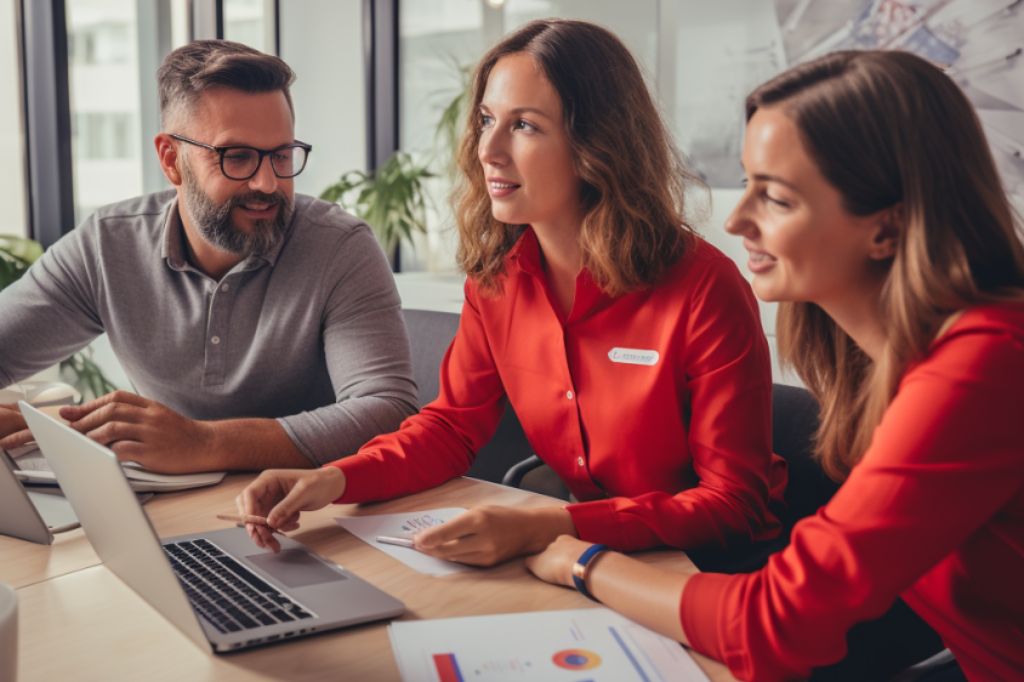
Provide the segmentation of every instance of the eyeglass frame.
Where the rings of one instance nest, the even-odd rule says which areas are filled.
[[[216,146],[196,141],[178,134],[168,133],[169,137],[178,141],[183,142],[218,153],[219,159],[219,165],[222,175],[230,180],[241,181],[247,181],[254,177],[259,171],[265,157],[287,148],[302,148],[306,154],[302,168],[291,175],[281,175],[277,170],[271,157],[271,170],[278,179],[292,179],[303,172],[309,155],[312,150],[312,145],[296,140],[291,143],[285,144],[269,150],[265,150],[247,145],[238,145]],[[254,151],[259,155],[258,163],[250,175],[240,178],[229,175],[224,168],[224,156],[228,151],[242,149]]]

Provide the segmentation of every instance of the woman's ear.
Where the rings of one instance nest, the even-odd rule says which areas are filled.
[[[873,260],[887,260],[894,257],[900,236],[905,227],[904,213],[902,204],[897,204],[878,213],[874,222],[874,231],[868,253],[869,257]]]
[[[175,140],[165,133],[158,133],[154,139],[154,143],[161,169],[166,177],[173,185],[177,186],[182,184],[182,178],[181,173],[178,167],[178,152]]]

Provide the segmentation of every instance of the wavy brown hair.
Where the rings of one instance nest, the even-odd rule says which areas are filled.
[[[827,473],[837,480],[845,478],[863,455],[908,366],[921,358],[952,314],[985,302],[1021,297],[1024,290],[1024,249],[1015,231],[1015,214],[1007,199],[978,118],[966,97],[937,67],[910,53],[895,51],[848,51],[833,53],[788,70],[756,89],[746,100],[747,121],[760,107],[777,107],[794,121],[809,153],[826,179],[840,192],[846,211],[861,217],[897,206],[902,216],[894,257],[888,262],[879,304],[887,336],[882,355],[874,363],[818,305],[805,302],[780,303],[777,326],[780,355],[793,366],[818,400],[823,413],[815,447]]]
[[[577,173],[581,179],[584,217],[579,236],[584,265],[607,294],[616,295],[653,285],[691,246],[696,236],[684,218],[684,193],[690,183],[701,183],[685,167],[647,89],[638,66],[628,49],[611,32],[587,22],[549,19],[530,22],[501,41],[484,56],[473,76],[467,122],[456,159],[462,175],[453,195],[460,238],[457,257],[460,267],[492,294],[501,290],[505,257],[526,226],[495,221],[478,152],[481,133],[479,107],[491,70],[502,57],[521,52],[532,56],[559,95]]]

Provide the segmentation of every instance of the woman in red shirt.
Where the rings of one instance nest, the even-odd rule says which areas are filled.
[[[395,432],[371,440],[356,453],[316,471],[266,471],[238,498],[241,511],[266,516],[275,528],[295,528],[300,510],[389,498],[433,487],[466,472],[477,450],[491,438],[508,399],[536,453],[558,473],[579,502],[540,509],[481,507],[417,536],[417,548],[439,557],[472,564],[494,564],[515,555],[538,552],[563,532],[628,551],[658,545],[697,547],[770,538],[780,531],[769,501],[780,499],[785,480],[784,463],[770,452],[770,360],[751,289],[731,261],[696,235],[683,219],[683,196],[692,179],[679,161],[632,55],[610,32],[585,22],[553,20],[532,22],[503,40],[484,57],[474,77],[468,126],[458,157],[463,180],[456,197],[460,241],[457,260],[468,275],[460,327],[442,365],[439,397]],[[277,542],[265,527],[249,527],[256,543],[274,548]]]
[[[747,129],[743,157],[748,187],[725,228],[744,239],[758,297],[782,302],[779,313],[780,352],[794,365],[823,408],[816,447],[825,470],[844,483],[828,505],[795,526],[789,546],[754,574],[670,574],[571,538],[561,538],[527,564],[541,578],[571,585],[574,562],[589,549],[580,584],[602,602],[723,662],[741,679],[776,680],[797,678],[845,656],[846,633],[854,624],[880,616],[899,596],[941,635],[969,679],[1018,680],[1024,672],[1024,439],[1024,252],[1015,230],[1013,214],[976,115],[956,85],[936,67],[907,52],[839,52],[793,68],[757,89],[747,100]]]

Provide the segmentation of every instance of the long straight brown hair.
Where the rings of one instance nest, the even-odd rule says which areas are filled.
[[[606,293],[616,295],[655,284],[695,241],[695,234],[684,218],[684,195],[688,186],[703,186],[699,179],[686,169],[649,93],[633,56],[612,32],[582,21],[548,19],[530,22],[502,40],[484,56],[474,73],[465,133],[456,158],[462,177],[453,194],[460,239],[457,256],[460,267],[487,291],[500,292],[505,256],[525,228],[495,221],[477,150],[481,135],[479,106],[491,71],[501,57],[521,52],[532,56],[561,99],[565,126],[583,189],[581,199],[585,214],[579,238],[583,253],[583,264]]]
[[[809,153],[826,179],[841,193],[846,210],[861,217],[898,205],[902,217],[895,255],[889,263],[879,305],[887,336],[882,356],[874,363],[818,305],[804,302],[780,303],[777,328],[780,356],[792,365],[821,404],[822,416],[816,446],[824,468],[834,479],[843,479],[863,455],[909,364],[921,359],[945,321],[956,312],[984,302],[1021,297],[1024,290],[1024,249],[1015,230],[1015,214],[1007,199],[978,118],[961,89],[935,66],[911,53],[895,51],[847,51],[833,53],[788,70],[756,89],[746,100],[747,121],[760,107],[778,107],[795,122]]]

